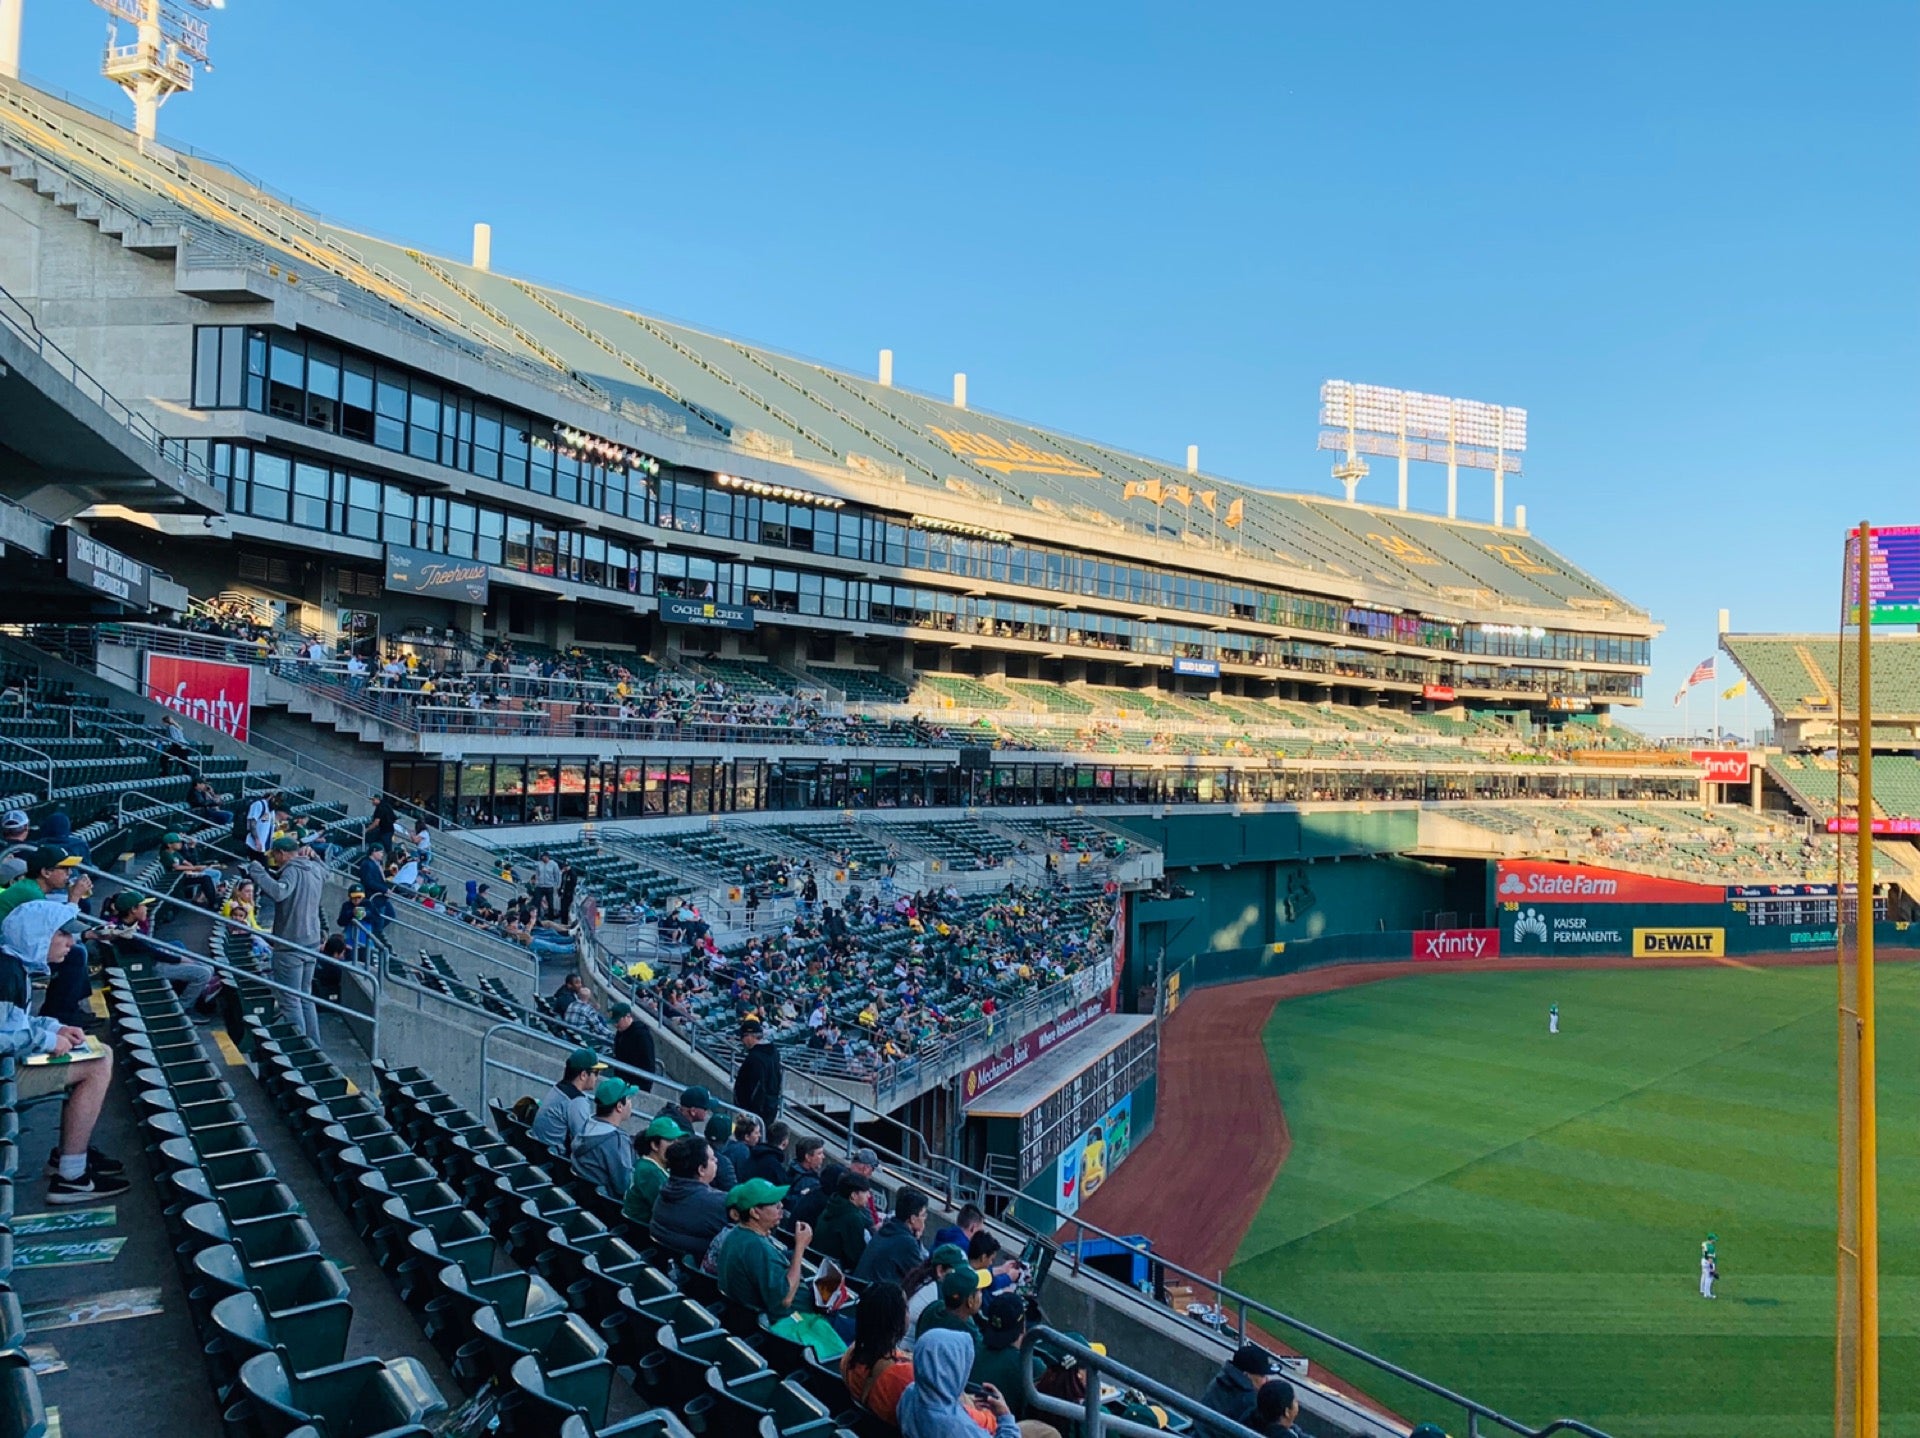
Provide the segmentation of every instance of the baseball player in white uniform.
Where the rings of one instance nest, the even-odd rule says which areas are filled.
[[[1717,1258],[1716,1235],[1710,1233],[1701,1246],[1700,1269],[1700,1295],[1704,1298],[1711,1299],[1715,1297],[1714,1286],[1717,1279]]]
[[[1550,1035],[1556,1035],[1559,1031],[1559,1013],[1557,1004],[1550,1005],[1548,1018]]]

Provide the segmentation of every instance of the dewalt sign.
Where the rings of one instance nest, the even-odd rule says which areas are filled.
[[[1725,928],[1709,928],[1636,928],[1632,930],[1632,954],[1637,958],[1723,957],[1725,953]]]

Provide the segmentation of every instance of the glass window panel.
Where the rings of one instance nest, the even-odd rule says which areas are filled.
[[[504,561],[503,537],[505,518],[499,511],[480,509],[478,513],[478,533],[475,557],[484,562],[501,565]]]
[[[193,405],[197,408],[211,408],[219,405],[220,377],[221,327],[204,326],[197,329],[195,335],[193,386]]]
[[[386,542],[407,545],[414,544],[413,530],[414,498],[410,492],[398,486],[389,484],[385,488],[382,537]]]
[[[358,475],[349,477],[346,520],[348,533],[356,537],[375,539],[379,537],[380,508],[382,503],[381,486],[377,481]]]
[[[398,452],[405,450],[408,398],[405,377],[383,368],[379,373],[376,388],[375,443],[382,448]]]
[[[410,424],[408,452],[415,457],[430,461],[438,460],[440,439],[440,393],[437,387],[415,381],[410,400]]]
[[[222,408],[240,408],[245,398],[246,361],[245,356],[246,332],[238,326],[228,326],[221,329],[218,393],[215,401]]]
[[[348,355],[342,366],[341,391],[340,434],[366,443],[374,440],[374,417],[373,413],[374,375],[372,362]]]
[[[272,340],[268,379],[268,413],[277,416],[303,422],[304,414],[303,390],[305,373],[304,351],[296,338],[275,335]]]
[[[506,520],[505,564],[509,567],[525,571],[529,567],[532,524],[530,520],[515,516],[508,516]]]
[[[299,463],[294,466],[292,522],[297,525],[324,531],[328,528],[328,508],[330,473],[325,467],[306,463]]]

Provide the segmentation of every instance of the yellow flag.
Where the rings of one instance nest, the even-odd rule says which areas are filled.
[[[1232,528],[1238,527],[1243,523],[1244,515],[1244,498],[1235,498],[1229,506],[1224,522],[1227,527]]]
[[[1746,694],[1748,688],[1747,681],[1743,679],[1721,693],[1723,699],[1731,699]]]
[[[1193,491],[1191,487],[1186,485],[1173,485],[1168,488],[1168,496],[1190,509],[1193,497]]]
[[[1157,505],[1164,505],[1166,497],[1165,487],[1162,481],[1156,479],[1144,483],[1142,489],[1145,496],[1150,499]]]
[[[1211,490],[1199,491],[1197,497],[1210,515],[1217,514],[1216,505],[1217,491]]]
[[[1124,484],[1123,491],[1123,502],[1145,495],[1147,487],[1145,483],[1140,481],[1129,481]]]

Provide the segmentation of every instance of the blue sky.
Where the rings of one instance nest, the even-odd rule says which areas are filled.
[[[1528,477],[1508,486],[1537,532],[1664,621],[1643,727],[1674,731],[1673,691],[1714,643],[1715,610],[1730,607],[1736,629],[1832,628],[1841,531],[1853,521],[1920,522],[1913,454],[1920,400],[1920,90],[1912,81],[1920,8],[1907,3],[1307,6],[1299,4],[653,4],[237,0],[213,18],[216,72],[163,113],[163,132],[218,154],[345,223],[460,255],[475,219],[494,224],[494,266],[866,371],[891,346],[899,382],[942,393],[964,369],[973,402],[1176,460],[1197,442],[1206,470],[1278,488],[1337,491],[1314,444],[1316,387],[1329,375],[1518,404],[1532,411]],[[106,17],[77,0],[26,0],[27,74],[125,112],[96,70]],[[1444,475],[1415,472],[1415,505],[1441,507]],[[1490,515],[1490,482],[1463,481],[1463,513]],[[1361,496],[1392,502],[1392,464],[1381,463]]]

